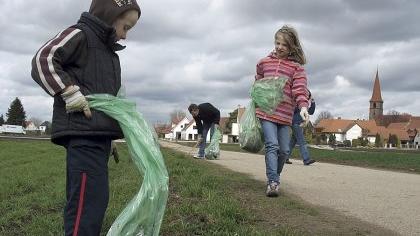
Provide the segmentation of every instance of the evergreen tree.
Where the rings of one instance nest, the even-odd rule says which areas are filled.
[[[0,126],[4,124],[5,123],[3,115],[3,113],[0,117]]]
[[[382,142],[381,138],[378,132],[375,137],[375,147],[382,147],[383,143],[382,145]]]
[[[22,104],[20,100],[16,96],[16,98],[11,104],[7,114],[5,115],[8,117],[6,123],[10,125],[20,125],[24,126],[25,125],[26,115]]]
[[[237,122],[238,110],[239,109],[235,109],[233,112],[229,113],[229,118],[226,125],[226,128],[224,133],[226,134],[230,134],[232,131],[232,123],[236,123]]]
[[[336,137],[335,134],[330,134],[328,141],[328,144],[331,145],[335,145],[336,141]]]

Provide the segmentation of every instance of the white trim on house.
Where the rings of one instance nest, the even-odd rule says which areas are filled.
[[[181,140],[181,133],[185,126],[189,124],[190,121],[189,120],[187,117],[185,117],[177,124],[173,124],[173,129],[172,127],[171,133],[167,134],[165,134],[165,138],[171,139],[174,140]]]
[[[195,121],[191,124],[186,124],[188,125],[186,129],[184,126],[184,128],[181,132],[181,139],[184,140],[188,141],[197,140],[198,134],[198,130],[196,128],[196,123]]]

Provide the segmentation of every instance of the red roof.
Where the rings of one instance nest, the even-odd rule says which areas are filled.
[[[336,119],[323,119],[317,124],[315,128],[320,130],[321,132],[330,133],[345,133],[345,132],[356,124],[354,120]]]
[[[176,125],[180,122],[186,117],[184,116],[176,116],[178,117],[173,117],[171,120],[172,124],[175,124]]]
[[[377,70],[375,79],[374,84],[371,100],[370,98],[371,103],[372,102],[383,102],[381,95],[381,92],[379,79],[378,74],[378,70]]]
[[[169,124],[156,124],[154,127],[157,134],[164,134],[171,133],[172,129],[171,125]]]
[[[396,135],[400,141],[406,141],[410,140],[409,136],[406,130],[402,129],[393,129],[382,127],[380,127],[379,132],[380,136],[384,139],[388,139],[389,135]]]
[[[407,129],[411,129],[412,130],[416,129],[420,131],[420,117],[418,117],[412,116],[407,127]]]

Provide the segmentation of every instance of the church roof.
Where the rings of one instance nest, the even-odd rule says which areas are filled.
[[[372,95],[371,99],[369,100],[372,102],[383,102],[381,95],[380,83],[379,81],[378,70],[377,70],[375,79],[374,84]]]

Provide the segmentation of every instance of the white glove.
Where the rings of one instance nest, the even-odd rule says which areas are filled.
[[[300,115],[304,122],[303,122],[302,126],[306,126],[308,124],[309,120],[309,114],[307,108],[308,107],[302,107],[300,113]]]
[[[90,119],[92,115],[87,101],[84,95],[80,92],[80,88],[76,85],[72,85],[72,86],[67,87],[61,95],[66,104],[66,112],[69,113],[75,112],[79,112],[83,111],[85,116]]]

